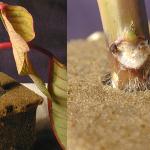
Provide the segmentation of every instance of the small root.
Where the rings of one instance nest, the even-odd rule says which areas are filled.
[[[147,79],[149,80],[143,81],[139,80],[139,78],[137,77],[130,79],[126,84],[123,89],[120,89],[126,91],[124,92],[128,92],[143,91],[150,90],[150,78]],[[107,73],[107,74],[103,76],[101,82],[102,80],[103,85],[107,85],[113,87],[112,84],[112,80],[111,73]]]

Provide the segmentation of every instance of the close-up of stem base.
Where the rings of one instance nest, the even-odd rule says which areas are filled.
[[[107,40],[108,47],[110,58],[110,62],[112,70],[111,71],[111,84],[113,88],[115,88],[127,91],[136,91],[149,89],[149,69],[150,53],[149,38],[148,21],[146,13],[145,5],[144,1],[136,0],[129,1],[128,3],[124,0],[117,0],[113,1],[105,0],[98,0],[99,7],[101,15],[104,30]],[[107,78],[106,76],[106,80],[108,80]]]

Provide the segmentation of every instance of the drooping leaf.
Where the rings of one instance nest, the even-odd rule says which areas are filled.
[[[67,141],[67,70],[65,65],[61,64],[58,60],[54,59],[53,63],[53,68],[52,73],[53,73],[52,77],[51,88],[50,93],[52,97],[52,112],[51,116],[54,128],[55,131],[59,140],[60,140],[62,144],[66,149]]]
[[[39,89],[46,97],[47,95],[47,98],[52,99],[49,92],[48,91],[45,85],[45,84],[41,79],[36,73],[32,74],[29,74],[29,76]]]
[[[31,62],[28,57],[29,46],[28,45],[26,41],[27,39],[23,39],[27,37],[29,38],[28,39],[28,40],[34,38],[30,36],[27,36],[28,35],[28,33],[26,33],[26,36],[23,36],[22,36],[25,32],[22,32],[22,34],[20,34],[16,31],[11,23],[8,19],[5,10],[2,10],[1,13],[3,21],[4,24],[9,35],[11,43],[12,43],[13,52],[16,64],[17,70],[18,70],[18,74],[23,75],[29,75],[29,76],[40,90],[48,97],[51,98],[51,97],[44,83],[37,74],[33,67]],[[15,11],[12,12],[15,13]],[[17,16],[17,11],[16,14]],[[27,17],[26,19],[28,19]],[[18,19],[19,21],[19,18]]]
[[[25,40],[16,32],[11,24],[7,18],[5,12],[2,11],[1,15],[2,14],[3,21],[4,23],[10,38],[10,40],[12,44],[14,57],[15,59],[17,69],[19,74],[22,74],[22,70],[25,70],[22,68],[26,65],[24,65],[26,57],[27,57],[27,53],[29,50],[29,48]]]
[[[33,21],[33,19],[30,13],[24,8],[20,6],[16,6],[8,5],[7,6],[4,10],[9,21],[13,27],[16,32],[26,41],[28,42],[34,39],[35,35]]]

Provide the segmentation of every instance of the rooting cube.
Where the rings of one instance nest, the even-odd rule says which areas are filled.
[[[35,139],[35,132],[36,114],[36,110],[38,105],[42,103],[42,98],[27,88],[22,85],[18,83],[13,79],[7,75],[1,72],[0,73],[0,150],[30,150]]]

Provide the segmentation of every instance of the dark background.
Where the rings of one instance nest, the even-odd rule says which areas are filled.
[[[54,54],[62,63],[66,63],[67,32],[66,33],[67,27],[67,13],[66,15],[67,9],[67,5],[66,0],[6,0],[2,2],[14,5],[16,4],[19,5],[24,6],[33,16],[35,24],[36,37],[33,42],[33,43],[42,47],[48,50]],[[23,77],[18,77],[17,73],[12,52],[11,50],[7,51],[4,51],[0,53],[0,71],[4,72],[10,75],[20,82],[30,82],[29,78]],[[34,145],[33,150],[60,150],[60,148],[53,135],[51,134],[50,129],[46,129],[43,131],[41,131],[37,133],[37,140]],[[38,52],[31,50],[30,55],[32,61],[38,72],[45,81],[47,81],[47,77],[48,71],[47,72],[48,64],[48,57]],[[1,22],[0,24],[0,41],[9,41],[8,36]]]
[[[84,38],[91,34],[92,33],[99,30],[102,30],[102,26],[99,13],[97,2],[97,0],[68,0],[68,10],[67,15],[68,15],[67,19],[68,27],[67,26],[68,34],[68,40],[79,38]],[[147,10],[149,19],[150,19],[150,0],[145,0]],[[128,3],[128,0],[127,1]]]
[[[67,19],[67,13],[66,15],[67,9],[67,0],[6,0],[2,2],[6,2],[5,3],[16,5],[15,4],[23,6],[31,13],[34,19],[35,25],[36,37],[33,42],[34,43],[48,50],[54,54],[62,63],[66,63],[66,55],[67,31]],[[12,51],[7,51],[9,52],[1,52],[0,55],[0,71],[7,73],[12,76],[16,79],[21,82],[26,82],[30,81],[28,78],[20,77],[17,74],[15,65],[12,53]],[[45,55],[39,53],[32,50],[31,51],[31,56],[32,62],[33,62],[36,69],[44,80],[47,81],[47,77],[48,59]],[[8,41],[8,36],[5,31],[4,28],[0,22],[0,41]]]

